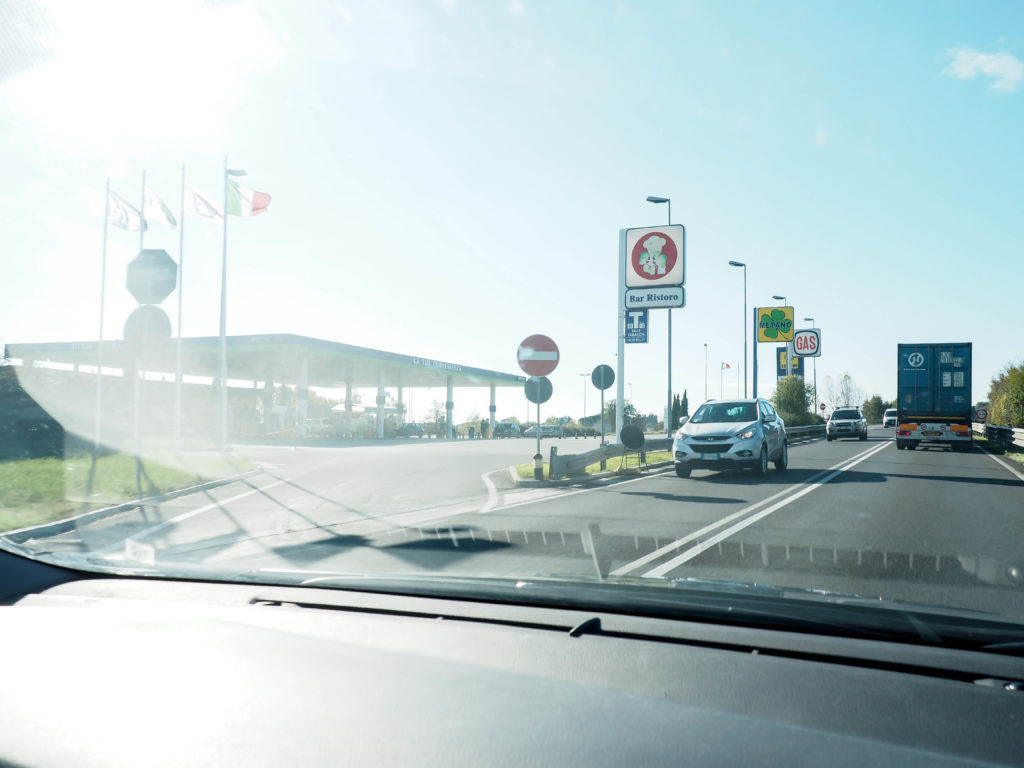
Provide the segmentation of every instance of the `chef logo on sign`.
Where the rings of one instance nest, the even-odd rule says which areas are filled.
[[[655,232],[639,240],[634,247],[631,255],[634,272],[641,277],[652,280],[663,276],[672,270],[676,263],[677,257],[677,249],[672,239],[659,232]]]

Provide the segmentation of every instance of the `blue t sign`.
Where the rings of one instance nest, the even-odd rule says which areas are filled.
[[[648,309],[626,310],[625,343],[648,343]]]

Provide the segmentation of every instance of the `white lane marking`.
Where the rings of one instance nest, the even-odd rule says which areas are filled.
[[[337,461],[341,457],[336,457],[291,477],[280,479],[263,486],[249,490],[223,500],[217,500],[164,521],[129,537],[132,540],[137,541],[167,528],[178,524],[207,511],[217,508],[221,508],[240,499],[262,492],[282,484],[291,482],[305,475],[319,470]]]
[[[847,462],[854,460],[874,449],[869,448],[853,457],[845,459],[830,467],[815,474],[800,484],[795,484],[708,525],[697,531],[675,540],[666,545],[611,572],[612,576],[622,576],[647,564],[678,548],[715,530],[790,493],[802,485],[815,483],[829,472],[843,467]]]
[[[563,493],[550,493],[541,497],[531,499],[504,505],[499,509],[502,511],[518,507],[524,506],[554,499],[561,499],[584,493],[603,490],[607,488],[636,482],[662,476],[667,473],[663,471],[661,472],[652,472],[651,474],[631,479],[602,485],[597,487],[581,489]]]
[[[488,491],[488,498],[484,505],[480,508],[479,512],[483,514],[488,512],[498,503],[500,496],[494,483],[489,476],[490,472],[482,473],[481,478]],[[499,472],[505,471],[503,470],[496,470]]]
[[[977,445],[980,449],[994,461],[1013,475],[1020,481],[1024,483],[1024,475],[996,456],[981,446]]]
[[[130,541],[148,537],[164,529],[178,524],[195,516],[215,508],[219,508],[236,501],[254,494],[259,493],[289,481],[282,479],[254,489],[238,494],[227,499],[216,501],[186,512],[162,522],[130,537]]]
[[[848,470],[889,446],[892,441],[886,442],[868,451],[843,467],[836,469],[814,484],[809,484],[801,490],[766,509],[759,512],[736,524],[661,565],[643,574],[647,578],[661,577],[670,571],[694,558],[711,547],[800,498],[821,487],[843,472]]]

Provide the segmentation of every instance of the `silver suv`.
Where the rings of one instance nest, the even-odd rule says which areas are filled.
[[[831,415],[826,425],[826,436],[828,441],[840,438],[856,438],[866,441],[868,430],[867,420],[860,409],[856,407],[843,407],[835,410]]]
[[[768,475],[768,461],[773,461],[777,470],[785,470],[788,465],[788,441],[783,420],[768,401],[759,399],[711,400],[701,405],[693,415],[676,433],[673,446],[676,475],[683,478],[689,477],[692,469],[721,469],[751,467],[761,477]]]

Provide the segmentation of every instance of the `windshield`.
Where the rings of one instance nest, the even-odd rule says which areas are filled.
[[[726,403],[703,404],[690,419],[690,423],[741,422],[749,422],[758,419],[758,411],[756,403]]]
[[[699,582],[839,593],[1024,619],[1024,411],[1024,370],[1018,306],[1024,74],[1022,3],[886,3],[497,0],[75,2],[18,0],[0,9],[0,149],[3,264],[0,303],[0,550],[85,573],[334,586],[357,576],[370,585],[401,577],[428,590],[446,581],[558,582],[563,596],[586,584],[677,594]],[[881,275],[898,290],[880,299],[872,290]],[[882,416],[898,408],[904,419],[885,428]]]
[[[832,418],[835,419],[861,419],[861,414],[855,410],[846,409],[844,410],[839,410],[834,412]]]

